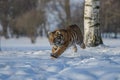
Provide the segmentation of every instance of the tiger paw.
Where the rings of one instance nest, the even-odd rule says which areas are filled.
[[[49,55],[53,58],[58,58],[55,54],[52,53]]]
[[[80,45],[82,49],[85,49],[86,47],[84,43],[83,43]]]

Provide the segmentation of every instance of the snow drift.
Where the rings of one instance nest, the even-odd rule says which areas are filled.
[[[44,39],[39,38],[37,39],[37,43],[35,44],[30,44],[30,43],[29,39],[26,38],[5,40],[3,37],[1,42],[2,47],[2,51],[0,53],[0,80],[120,80],[120,40],[118,39],[103,39],[104,43],[108,46],[100,46],[93,48],[87,48],[84,50],[78,47],[79,49],[77,53],[72,52],[70,48],[63,53],[65,54],[61,55],[58,59],[51,59],[50,57],[51,49],[47,39],[43,38]]]

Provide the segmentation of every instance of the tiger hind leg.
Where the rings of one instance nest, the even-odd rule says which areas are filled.
[[[75,44],[72,48],[73,51],[76,52],[77,52],[77,46]]]
[[[87,48],[86,47],[84,43],[83,43],[79,46],[83,49]]]

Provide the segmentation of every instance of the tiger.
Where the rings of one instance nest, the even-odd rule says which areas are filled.
[[[76,52],[77,52],[77,48],[76,43],[78,45],[83,49],[87,48],[86,47],[83,40],[83,36],[81,31],[79,27],[75,24],[71,24],[73,25],[70,25],[64,29],[58,29],[54,31],[49,33],[48,36],[48,40],[49,38],[50,45],[52,45],[52,50],[51,57],[53,58],[57,58],[68,48],[72,46],[73,46],[73,51]]]

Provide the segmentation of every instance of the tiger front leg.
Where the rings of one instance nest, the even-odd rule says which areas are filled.
[[[57,58],[65,51],[67,47],[63,46],[59,47],[54,47],[52,48],[52,52],[51,57],[56,58]]]
[[[58,47],[57,46],[53,46],[52,49],[52,53],[55,53]]]

